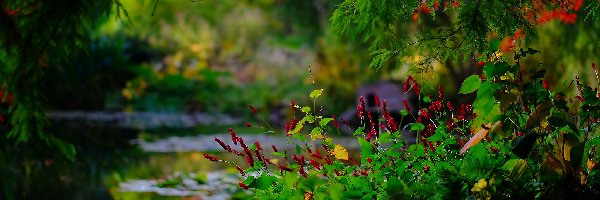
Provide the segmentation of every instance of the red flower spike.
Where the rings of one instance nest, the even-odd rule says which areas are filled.
[[[234,130],[231,128],[229,128],[229,132],[232,138],[232,143],[233,141],[234,145],[237,145],[238,139],[237,135],[236,135]]]
[[[254,114],[258,113],[257,112],[257,110],[250,104],[248,104],[248,107],[252,112]]]
[[[341,176],[340,172],[336,169],[334,169],[334,171],[336,175],[337,176]]]
[[[444,98],[443,90],[443,86],[440,85],[438,88],[438,96],[440,100]]]
[[[245,176],[245,172],[244,171],[241,167],[237,166],[236,167],[236,168],[240,174],[241,176]]]
[[[364,171],[361,171],[361,175],[366,176],[368,175],[368,172],[366,170],[362,170]]]
[[[296,110],[296,105],[294,100],[290,100],[292,101],[290,103],[292,111],[295,112]]]
[[[211,155],[204,153],[206,154],[203,154],[204,157],[209,160],[213,162],[215,162],[219,160],[217,157]]]
[[[542,80],[542,84],[545,89],[548,90],[549,88],[548,83],[544,80]]]
[[[309,154],[312,154],[312,151],[307,145],[306,149]]]
[[[595,71],[596,69],[596,64],[594,63],[592,63],[592,67]]]
[[[300,166],[299,170],[298,170],[302,177],[307,178],[308,178],[308,176],[304,169],[301,167]]]
[[[239,186],[245,190],[248,190],[249,188],[247,185],[242,182],[239,182]]]
[[[320,166],[318,162],[317,163],[314,159],[310,159],[310,161],[309,161],[314,168],[318,170],[320,170]]]
[[[423,169],[424,173],[428,173],[430,169],[430,167],[428,166],[424,166]]]
[[[453,111],[454,109],[450,101],[447,102],[447,106],[449,110],[449,111]]]
[[[379,107],[380,105],[380,100],[378,96],[379,95],[375,95],[375,103],[376,107]]]
[[[335,128],[338,129],[339,129],[339,125],[337,120],[336,115],[334,115],[332,116],[333,120],[333,123]]]
[[[410,112],[410,108],[408,104],[408,102],[405,98],[403,101],[404,109],[408,111],[409,112]]]
[[[372,163],[372,159],[371,158],[367,158],[367,161],[370,163]]]
[[[252,124],[250,122],[246,122],[245,125],[247,127],[252,127]]]
[[[323,159],[322,155],[317,151],[317,152],[311,154],[311,156],[312,156],[319,159]]]
[[[421,92],[419,85],[415,82],[413,85],[413,90],[416,96],[417,94],[417,96],[420,95],[420,90]]]
[[[278,150],[275,145],[272,145],[272,148],[274,152],[278,152]]]
[[[517,131],[517,136],[522,137],[520,136],[524,136],[524,133],[519,131],[518,133]]]
[[[409,77],[406,81],[405,79],[405,82],[403,86],[403,92],[406,93],[408,91],[409,87],[410,75]]]
[[[499,150],[499,149],[495,147],[492,147],[490,148],[492,152],[498,152]]]
[[[256,142],[254,143],[256,147],[256,149],[260,151],[261,150],[263,150],[259,142],[258,141],[254,141]]]
[[[223,142],[218,138],[216,136],[214,140],[221,146],[222,146],[222,148],[228,151],[231,151],[231,148],[228,146],[223,143],[225,142]]]
[[[244,151],[247,157],[246,156],[246,161],[250,166],[254,166],[254,161],[253,157],[251,153],[248,149],[245,149]]]
[[[325,160],[325,163],[329,165],[333,164],[333,163],[330,157],[328,156],[326,156],[324,160]]]
[[[293,169],[290,168],[284,165],[279,165],[279,169],[284,171],[293,172]]]

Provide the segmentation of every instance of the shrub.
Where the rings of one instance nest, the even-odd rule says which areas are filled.
[[[242,188],[252,190],[257,199],[305,198],[312,199],[429,199],[457,199],[461,198],[498,199],[565,198],[569,197],[590,198],[600,196],[598,170],[595,166],[599,158],[595,152],[600,140],[597,127],[600,116],[600,93],[577,78],[571,84],[580,92],[575,98],[567,98],[560,92],[552,91],[544,79],[545,69],[541,68],[527,73],[521,71],[520,58],[539,52],[532,49],[520,49],[512,59],[496,54],[499,47],[492,42],[489,53],[484,53],[479,59],[484,73],[468,77],[461,86],[460,93],[464,94],[476,92],[477,97],[472,104],[454,105],[445,99],[441,87],[437,95],[428,95],[421,93],[419,83],[410,77],[405,84],[405,92],[414,92],[420,99],[418,112],[401,111],[402,119],[391,118],[384,100],[378,103],[379,112],[365,112],[363,100],[357,107],[358,115],[365,122],[353,135],[361,146],[357,157],[330,137],[342,128],[335,116],[328,117],[318,114],[316,107],[292,105],[290,109],[303,115],[299,120],[294,117],[286,127],[285,134],[293,143],[292,137],[303,142],[311,140],[307,145],[296,144],[292,152],[280,151],[274,145],[270,154],[257,143],[249,145],[231,129],[231,140],[242,149],[225,145],[219,138],[214,138],[228,151],[245,158],[248,167],[244,168],[231,162],[245,179],[239,184]],[[406,145],[401,131],[417,132],[417,144]],[[402,127],[398,126],[407,118],[413,118],[416,122]],[[309,95],[315,102],[323,90],[316,90]],[[207,158],[217,162],[225,162],[216,157],[206,154]],[[597,74],[595,65],[591,66]]]

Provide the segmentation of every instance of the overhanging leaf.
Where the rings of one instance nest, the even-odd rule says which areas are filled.
[[[528,129],[534,128],[534,127],[539,125],[550,113],[553,103],[549,100],[547,100],[542,103],[536,107],[536,108],[532,114],[527,121],[526,126],[527,130]]]
[[[468,149],[477,144],[486,136],[487,136],[488,132],[489,132],[488,129],[482,128],[462,147],[464,148],[461,148],[460,153],[461,154],[465,153]],[[491,123],[489,123],[488,122],[487,127],[491,127]]]
[[[481,85],[481,80],[478,75],[472,75],[465,79],[460,88],[460,89],[459,93],[463,94],[467,94],[473,92],[478,89]]]
[[[520,158],[525,159],[533,148],[533,146],[538,136],[537,134],[533,133],[528,133],[523,136],[517,138],[511,143],[513,153]]]

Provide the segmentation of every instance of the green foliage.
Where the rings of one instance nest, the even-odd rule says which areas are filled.
[[[429,58],[414,63],[420,65],[428,65],[433,58],[442,61],[455,60],[473,53],[485,51],[488,43],[492,40],[496,51],[500,46],[500,41],[489,39],[512,37],[518,29],[534,37],[537,28],[544,13],[558,8],[574,14],[582,8],[586,20],[599,20],[598,14],[600,3],[596,1],[586,1],[582,7],[572,8],[576,1],[561,1],[560,5],[554,1],[538,1],[524,2],[496,0],[456,1],[447,0],[431,1],[401,1],[391,0],[374,2],[366,0],[347,0],[339,4],[330,20],[332,29],[336,32],[347,35],[368,44],[373,57],[370,67],[379,68],[390,60],[398,61],[398,66],[407,56],[416,55],[423,55]]]
[[[487,75],[483,80],[476,74],[464,81],[462,93],[477,92],[477,97],[473,105],[446,106],[447,99],[430,97],[429,103],[421,104],[418,115],[407,111],[405,117],[420,119],[415,123],[410,124],[410,130],[418,133],[417,144],[405,146],[404,139],[393,118],[389,118],[385,107],[371,114],[361,113],[367,120],[372,114],[381,116],[381,130],[376,130],[364,125],[353,133],[361,147],[356,156],[347,151],[328,136],[339,128],[330,118],[313,114],[311,107],[299,107],[305,116],[285,134],[297,139],[310,136],[311,140],[305,147],[297,144],[295,153],[273,152],[274,158],[245,155],[240,156],[254,159],[254,165],[250,165],[244,172],[259,174],[245,176],[245,183],[254,192],[257,199],[306,198],[333,199],[385,199],[389,198],[418,199],[460,199],[471,198],[484,199],[539,198],[558,197],[597,198],[600,194],[593,186],[598,181],[595,172],[595,163],[600,161],[595,152],[599,142],[596,129],[600,99],[591,87],[578,82],[577,87],[581,89],[580,102],[572,105],[543,85],[543,69],[523,74],[521,63],[509,60],[505,55],[494,61],[485,60],[490,52],[483,54],[481,59],[486,61],[490,67],[482,72]],[[315,90],[310,96],[316,100],[322,90]],[[522,56],[534,54],[536,50],[527,50]],[[320,147],[314,141],[319,141],[324,144]],[[307,134],[301,130],[311,130]]]

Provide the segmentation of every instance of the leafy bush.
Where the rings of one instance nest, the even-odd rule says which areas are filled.
[[[226,150],[245,158],[249,167],[245,168],[231,162],[246,179],[239,183],[242,188],[254,190],[257,199],[302,198],[327,199],[373,199],[399,198],[422,199],[456,199],[460,198],[497,199],[565,198],[569,197],[590,198],[600,196],[598,188],[598,170],[595,166],[600,158],[595,152],[600,140],[597,127],[600,116],[600,100],[598,91],[577,79],[571,84],[580,92],[576,97],[567,99],[563,94],[551,90],[543,78],[545,72],[543,68],[527,73],[521,71],[520,59],[538,51],[531,49],[520,49],[512,59],[498,55],[499,45],[493,41],[488,52],[479,58],[484,73],[470,76],[463,83],[459,93],[467,94],[475,92],[477,96],[473,104],[454,105],[445,99],[442,87],[435,96],[422,94],[419,85],[413,77],[405,82],[405,92],[413,92],[421,98],[418,112],[401,111],[402,118],[398,121],[390,116],[385,100],[378,102],[379,112],[366,112],[362,97],[357,108],[359,116],[365,123],[353,133],[361,147],[357,158],[329,137],[338,132],[340,126],[335,116],[328,117],[315,113],[316,107],[292,105],[290,109],[303,115],[301,119],[291,118],[285,134],[293,144],[292,138],[300,140],[292,152],[280,151],[274,145],[271,152],[267,152],[257,143],[248,145],[230,129],[232,141],[242,149],[226,146],[219,138],[214,138]],[[408,145],[401,133],[409,129],[417,134],[416,144]],[[407,118],[413,118],[416,122],[403,127],[398,126]],[[323,90],[316,90],[309,95],[315,102]],[[216,161],[223,161],[206,153],[206,158]],[[308,145],[300,145],[309,139]],[[595,65],[591,66],[597,74]]]

